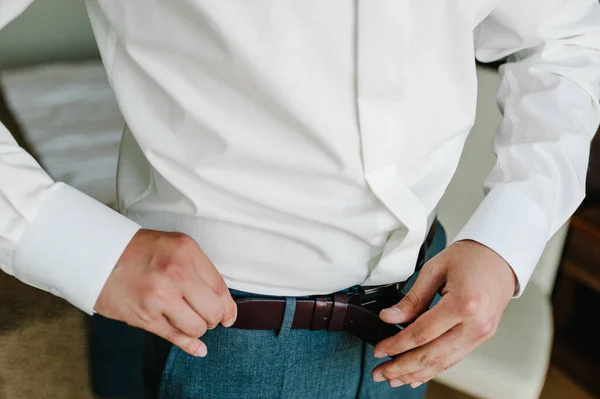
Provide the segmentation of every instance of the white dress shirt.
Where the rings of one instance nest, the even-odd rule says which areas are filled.
[[[519,281],[517,296],[525,286],[548,240],[582,201],[590,142],[600,120],[600,6],[597,0],[332,0],[328,1],[142,0],[87,0],[89,13],[105,67],[127,125],[122,143],[117,179],[120,214],[68,186],[53,181],[0,125],[0,267],[25,282],[56,294],[90,314],[106,279],[138,227],[185,232],[195,238],[233,289],[276,295],[325,294],[357,284],[375,285],[408,279],[438,204],[454,172],[474,119],[477,89],[475,57],[485,62],[511,57],[503,68],[499,102],[505,116],[493,144],[499,160],[485,183],[486,198],[456,239],[474,239],[494,250],[511,265]],[[19,14],[33,0],[0,0],[0,28]]]

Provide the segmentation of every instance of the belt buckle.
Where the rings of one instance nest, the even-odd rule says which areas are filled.
[[[362,290],[362,294],[360,306],[366,306],[375,303],[382,298],[376,298],[365,301],[366,296],[380,291],[389,289],[390,287],[394,287],[397,291],[401,290],[401,283],[391,283],[387,284],[373,287],[363,288]]]
[[[378,291],[395,285],[398,286],[398,283],[392,283],[384,285],[370,287],[366,289],[363,288],[363,293],[366,295],[368,295]]]

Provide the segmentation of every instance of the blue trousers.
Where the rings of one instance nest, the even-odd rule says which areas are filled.
[[[265,331],[217,328],[206,333],[202,338],[208,348],[208,355],[204,358],[198,358],[187,354],[178,348],[159,338],[148,334],[145,350],[146,384],[148,398],[171,399],[186,399],[209,398],[213,399],[248,398],[327,398],[380,398],[420,399],[424,396],[426,384],[414,390],[408,386],[392,389],[386,382],[376,383],[371,379],[371,370],[380,363],[389,359],[374,359],[373,347],[344,332],[290,330],[295,306],[295,298],[286,298],[286,311],[280,331]],[[429,259],[445,246],[445,234],[439,225],[437,236],[427,255]],[[231,290],[234,298],[253,296],[250,294]],[[415,282],[416,274],[407,285],[406,290]]]

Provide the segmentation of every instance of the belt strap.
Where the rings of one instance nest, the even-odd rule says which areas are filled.
[[[340,331],[345,331],[373,345],[388,337],[395,335],[401,330],[402,326],[384,323],[374,309],[348,303],[348,298],[346,294],[335,295],[333,301],[326,301],[310,299],[297,299],[295,315],[292,324],[292,329],[302,329]],[[237,299],[238,317],[232,328],[237,328],[255,330],[278,330],[281,326],[283,319],[285,307],[285,299],[251,298]]]

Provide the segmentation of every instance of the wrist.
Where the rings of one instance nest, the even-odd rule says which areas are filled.
[[[498,275],[499,281],[503,282],[506,286],[510,288],[510,296],[512,297],[518,286],[518,279],[513,269],[507,261],[498,253],[489,247],[475,240],[469,239],[454,242],[452,245],[463,245],[479,253],[477,256],[486,267],[491,267]]]

